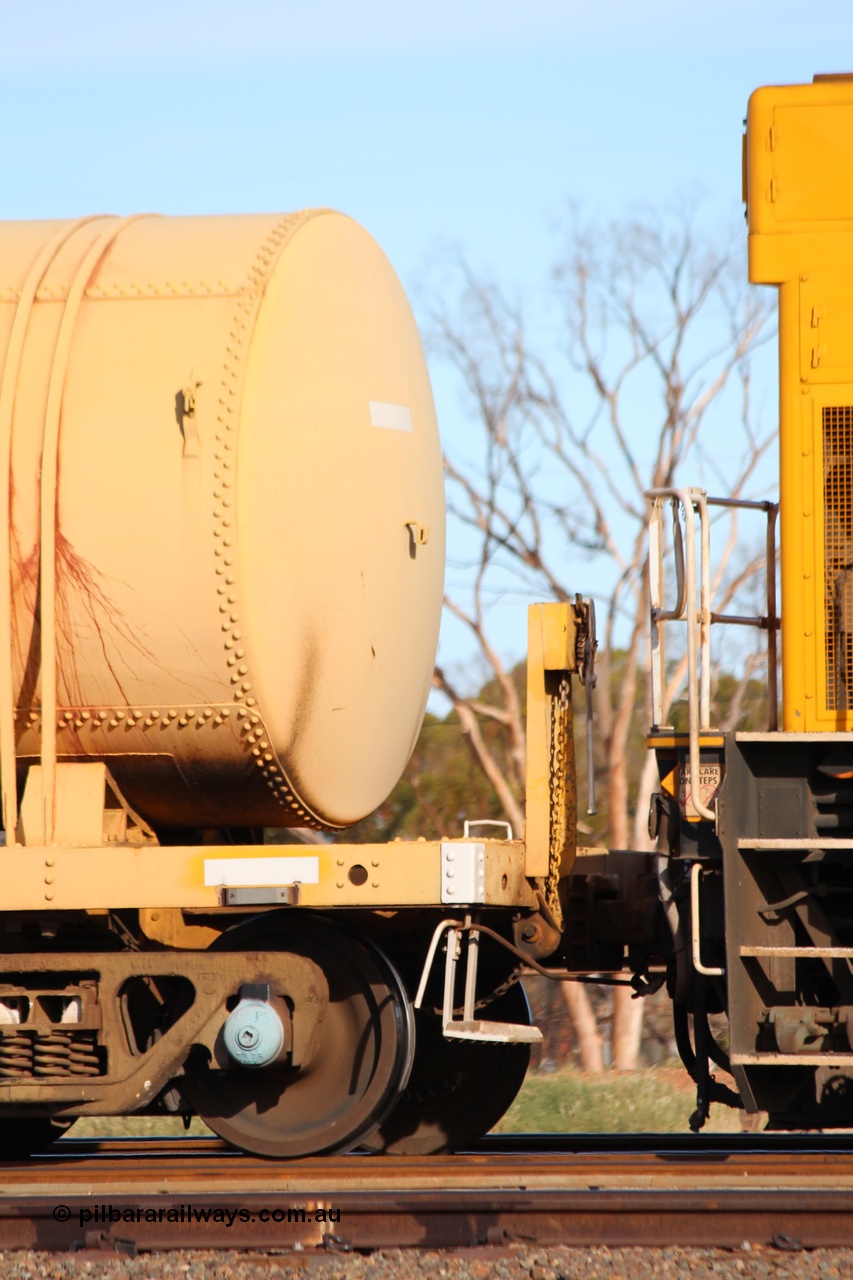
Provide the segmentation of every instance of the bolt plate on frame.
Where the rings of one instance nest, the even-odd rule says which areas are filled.
[[[485,844],[481,842],[441,842],[441,900],[443,904],[481,904],[485,902]]]

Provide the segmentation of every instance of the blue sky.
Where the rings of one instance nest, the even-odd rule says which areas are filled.
[[[719,0],[708,6],[673,0],[584,4],[571,0],[433,0],[428,4],[372,0],[296,3],[268,0],[152,0],[137,6],[118,0],[0,0],[0,148],[3,217],[51,216],[96,211],[216,212],[334,205],[360,219],[381,242],[411,289],[438,246],[453,245],[521,288],[546,268],[553,247],[552,226],[570,199],[603,216],[688,195],[700,197],[709,219],[731,222],[738,212],[741,121],[750,89],[764,82],[809,79],[815,70],[837,70],[848,49],[853,62],[853,5],[828,0],[808,13],[789,0]]]
[[[537,295],[558,245],[557,225],[570,203],[601,220],[693,200],[706,227],[728,237],[740,220],[740,138],[748,94],[762,83],[809,80],[814,72],[853,69],[853,3],[829,0],[806,11],[792,0],[647,1],[469,0],[314,2],[283,0],[151,0],[136,6],[120,0],[0,0],[0,217],[54,217],[99,211],[228,212],[332,205],[358,218],[384,246],[419,309],[434,280],[432,264],[453,249],[524,298]],[[452,435],[458,407],[438,387],[443,430]]]

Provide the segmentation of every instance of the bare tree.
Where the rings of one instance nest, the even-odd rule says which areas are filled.
[[[591,231],[574,226],[555,274],[557,324],[534,344],[523,309],[462,266],[459,307],[433,314],[434,344],[462,381],[467,412],[465,429],[447,451],[446,467],[457,586],[448,591],[446,609],[467,628],[497,694],[491,702],[477,699],[438,667],[434,681],[455,706],[472,752],[493,784],[509,820],[520,829],[524,786],[524,719],[515,684],[500,651],[490,606],[501,593],[567,600],[594,580],[600,636],[597,706],[607,826],[600,834],[612,848],[649,847],[645,826],[655,761],[635,746],[638,707],[650,706],[648,652],[647,489],[704,481],[743,497],[773,436],[759,434],[752,410],[750,356],[768,335],[768,311],[756,291],[737,288],[731,255],[704,244],[686,220],[665,226],[651,217]],[[613,1062],[618,1069],[636,1065],[642,1005],[621,988],[614,1000]],[[752,558],[733,569],[739,529],[731,521],[714,574],[719,612],[756,569]],[[498,756],[479,729],[484,720],[498,722],[510,745]],[[666,696],[676,697],[685,671],[677,662]],[[583,991],[572,994],[574,1018],[584,1018]],[[704,443],[704,427],[714,428],[714,448]],[[631,750],[638,763],[631,796]]]

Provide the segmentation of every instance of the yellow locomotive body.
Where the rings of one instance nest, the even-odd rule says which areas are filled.
[[[758,504],[768,515],[768,602],[766,614],[753,620],[771,636],[768,731],[716,733],[707,691],[707,648],[713,615],[705,586],[709,498],[699,490],[653,495],[653,640],[676,612],[665,608],[660,578],[662,508],[668,499],[678,504],[677,522],[702,549],[702,564],[681,608],[693,646],[689,736],[656,722],[648,742],[658,754],[662,786],[653,808],[659,836],[661,896],[673,931],[675,1027],[683,1059],[698,1082],[697,1128],[704,1122],[710,1100],[737,1101],[709,1075],[708,1057],[733,1073],[747,1111],[767,1111],[773,1127],[848,1126],[853,1120],[853,917],[851,913],[853,827],[853,76],[828,76],[806,85],[761,88],[750,98],[744,149],[744,195],[749,219],[749,279],[779,290],[781,615],[782,729],[777,728],[774,503]],[[729,1044],[721,1047],[710,1035],[706,1014],[717,1010],[728,1013]]]
[[[759,89],[750,100],[747,127],[746,166],[750,281],[779,288],[781,561],[783,602],[783,723],[785,731],[836,732],[853,730],[853,421],[853,79],[832,77],[807,85]]]

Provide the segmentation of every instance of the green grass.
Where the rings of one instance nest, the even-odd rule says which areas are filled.
[[[680,1067],[671,1068],[645,1068],[629,1073],[607,1072],[600,1076],[589,1076],[567,1068],[553,1073],[530,1073],[510,1110],[494,1130],[498,1132],[546,1133],[551,1132],[581,1133],[688,1132],[688,1120],[695,1107],[695,1092],[686,1074]],[[185,1132],[181,1117],[83,1117],[69,1130],[69,1137],[82,1138],[138,1136],[182,1136]],[[740,1130],[739,1112],[715,1104],[704,1132],[736,1132]],[[195,1117],[188,1132],[193,1135],[210,1135],[210,1130]]]
[[[495,1128],[496,1132],[546,1133],[551,1132],[581,1133],[688,1132],[688,1119],[695,1108],[695,1093],[686,1073],[679,1068],[646,1068],[630,1073],[607,1072],[597,1077],[569,1070],[529,1075],[511,1108]],[[740,1130],[740,1112],[715,1104],[704,1132],[735,1132]]]
[[[67,1136],[73,1138],[142,1137],[183,1137],[186,1132],[181,1116],[95,1116],[79,1118],[69,1129]],[[211,1132],[202,1121],[193,1117],[188,1133],[193,1136],[205,1135],[211,1137]]]

